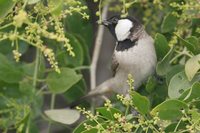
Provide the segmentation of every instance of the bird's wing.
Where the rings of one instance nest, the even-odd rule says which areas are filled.
[[[111,68],[113,73],[113,77],[114,77],[118,69],[119,65],[119,64],[116,58],[115,54],[113,54],[112,59],[112,63]]]

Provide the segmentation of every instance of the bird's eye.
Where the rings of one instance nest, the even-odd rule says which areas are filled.
[[[118,21],[118,19],[117,18],[113,18],[112,21],[113,23],[117,23]]]

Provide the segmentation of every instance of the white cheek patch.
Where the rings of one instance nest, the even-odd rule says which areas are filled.
[[[127,39],[130,34],[130,30],[133,26],[132,22],[128,19],[121,19],[120,21],[119,19],[117,26],[116,24],[115,30],[116,36],[118,41],[123,41],[123,40]]]

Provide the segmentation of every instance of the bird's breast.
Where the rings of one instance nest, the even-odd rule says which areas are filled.
[[[136,86],[138,86],[150,75],[154,72],[156,64],[156,55],[152,37],[146,37],[146,38],[138,40],[138,44],[126,50],[122,51],[116,51],[115,49],[115,53],[116,59],[119,64],[119,71],[125,75],[130,73],[131,74],[132,74],[136,83]]]
[[[115,50],[115,55],[117,60],[119,64],[120,65],[126,67],[128,65],[136,65],[145,63],[153,61],[155,62],[156,58],[156,56],[153,39],[150,37],[146,37],[142,39],[139,39],[136,45],[134,45],[134,46],[122,51],[119,51]]]

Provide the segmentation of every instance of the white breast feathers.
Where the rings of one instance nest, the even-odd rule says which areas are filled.
[[[130,30],[133,26],[133,23],[128,19],[121,19],[120,21],[119,19],[117,26],[116,24],[115,30],[116,36],[118,41],[122,41],[126,39],[127,39],[130,34]]]

